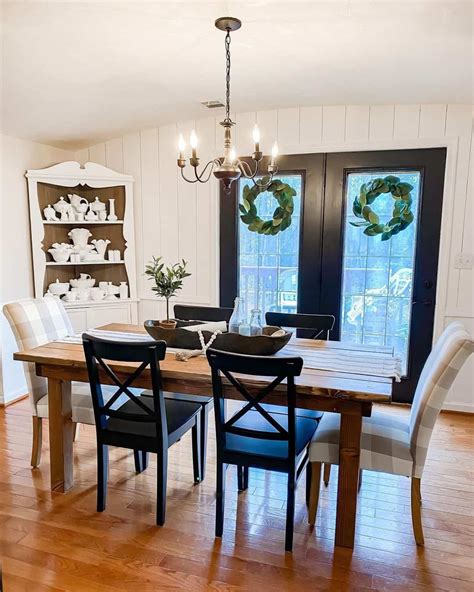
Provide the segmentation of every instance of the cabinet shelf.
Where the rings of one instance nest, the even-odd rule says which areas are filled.
[[[46,266],[75,266],[96,265],[110,265],[125,264],[124,260],[116,261],[112,261],[105,260],[101,261],[92,261],[70,262],[46,262]]]
[[[55,221],[51,221],[43,220],[43,225],[68,225],[77,226],[100,225],[111,225],[124,224],[124,220],[110,221],[85,221],[87,220],[79,221],[60,221],[62,220]]]

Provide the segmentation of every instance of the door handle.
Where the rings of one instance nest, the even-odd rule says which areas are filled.
[[[421,304],[425,306],[431,306],[433,305],[433,301],[430,299],[426,299],[417,301],[419,300],[412,301],[412,305]]]

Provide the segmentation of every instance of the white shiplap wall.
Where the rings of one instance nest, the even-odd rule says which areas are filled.
[[[448,154],[440,260],[440,273],[436,319],[436,334],[453,318],[460,318],[474,333],[473,271],[456,269],[455,262],[458,253],[473,251],[473,218],[474,156],[471,150],[473,113],[472,105],[444,105],[377,105],[299,107],[236,114],[235,142],[238,155],[248,153],[251,146],[251,130],[256,121],[261,129],[263,150],[268,153],[274,138],[278,139],[281,153],[291,153],[448,146]],[[216,182],[197,186],[184,183],[180,178],[176,164],[176,140],[179,133],[188,136],[191,129],[196,128],[200,142],[199,152],[203,162],[218,154],[222,145],[222,129],[218,124],[220,118],[205,118],[195,121],[185,121],[127,135],[80,151],[75,155],[80,162],[94,161],[135,177],[135,213],[137,245],[137,269],[141,270],[153,254],[162,255],[169,264],[185,257],[192,273],[179,297],[179,301],[212,305],[218,303],[218,195]],[[474,397],[472,392],[473,364],[461,376],[451,396],[451,407],[461,410],[474,410]],[[163,306],[155,300],[145,279],[138,273],[141,319],[159,317],[163,312]]]

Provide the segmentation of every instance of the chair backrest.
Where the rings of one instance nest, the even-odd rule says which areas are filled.
[[[3,308],[3,312],[9,323],[17,343],[18,349],[22,351],[43,345],[54,340],[73,334],[73,328],[63,304],[59,299],[52,297],[35,299],[27,299],[6,304]],[[36,405],[37,401],[47,394],[47,380],[36,375],[34,363],[23,363],[28,389],[29,398],[33,414],[37,414]]]
[[[254,356],[224,352],[212,349],[207,349],[207,356],[212,372],[213,391],[215,408],[216,436],[218,445],[225,451],[227,434],[232,434],[264,440],[282,441],[288,443],[288,459],[295,456],[295,415],[296,395],[294,378],[300,375],[304,363],[301,357],[276,357]],[[264,409],[260,404],[286,379],[287,408],[282,406],[281,422],[277,420]],[[237,413],[227,420],[225,415],[223,375],[242,396],[246,403]],[[248,390],[239,378],[234,375],[234,374],[274,378],[264,388]],[[260,414],[262,429],[256,430],[240,427],[235,424],[248,413],[253,411]]]
[[[296,313],[267,312],[265,318],[268,325],[309,330],[313,332],[312,339],[328,339],[330,331],[334,328],[335,316],[331,315],[310,314]]]
[[[214,307],[174,304],[174,315],[175,319],[183,320],[187,321],[194,320],[213,322],[224,321],[229,322],[233,311],[233,308]]]
[[[460,369],[474,350],[474,343],[470,336],[461,324],[453,321],[443,332],[435,344],[425,364],[419,379],[412,406],[410,417],[410,442],[411,450],[414,461],[414,477],[421,477],[426,459],[429,444],[435,423],[445,401],[450,388]]]
[[[158,437],[167,435],[166,418],[159,361],[164,359],[166,351],[166,343],[162,341],[124,342],[99,338],[84,333],[82,337],[88,372],[94,410],[96,430],[99,433],[105,429],[109,418],[114,418],[142,423],[149,422],[156,424]],[[133,384],[149,366],[150,370],[154,406],[153,410],[143,402],[140,397],[131,391]],[[105,404],[102,392],[101,379],[101,371],[103,376],[107,376],[117,389],[110,399]],[[135,404],[130,406],[128,411],[114,409],[114,405],[122,394]],[[120,372],[120,378],[109,363],[137,363],[136,366]]]

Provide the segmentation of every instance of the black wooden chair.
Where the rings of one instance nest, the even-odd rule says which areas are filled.
[[[233,311],[233,308],[217,307],[211,307],[174,304],[174,318],[185,321],[196,320],[210,322],[224,321],[229,322]]]
[[[200,433],[201,441],[200,445],[201,455],[201,462],[202,480],[205,476],[208,424],[208,415],[213,407],[213,400],[212,396],[200,395],[190,395],[165,391],[163,396],[168,400],[176,400],[193,402],[201,404],[201,422]],[[233,311],[233,308],[210,307],[174,304],[174,318],[185,321],[197,320],[206,322],[229,321]]]
[[[163,397],[161,375],[159,362],[165,358],[166,343],[162,341],[129,342],[123,343],[94,337],[85,333],[82,337],[87,364],[95,418],[97,442],[98,483],[97,496],[97,511],[104,511],[106,503],[108,465],[108,446],[134,449],[136,470],[144,470],[148,463],[148,453],[157,453],[157,510],[156,521],[158,525],[163,525],[165,520],[168,448],[181,438],[187,431],[192,430],[194,482],[202,481],[200,448],[201,404],[176,400],[168,400]],[[149,366],[152,385],[151,395],[136,396],[132,385]],[[108,377],[118,389],[105,405],[102,392],[100,371]],[[124,377],[122,371],[119,377],[109,365],[109,361],[116,362],[134,362],[139,365]],[[126,395],[129,400],[117,409],[113,409],[114,402],[122,395]]]
[[[215,408],[217,451],[216,519],[215,526],[215,535],[221,538],[223,531],[225,488],[225,470],[229,464],[237,464],[239,489],[247,489],[248,483],[249,467],[288,473],[285,549],[291,552],[293,540],[296,483],[308,461],[307,448],[319,423],[311,418],[297,417],[295,413],[296,394],[294,378],[301,373],[303,361],[300,357],[284,357],[276,358],[235,354],[209,349],[206,354],[212,370],[213,393]],[[246,401],[245,405],[230,418],[226,419],[222,379],[222,375],[235,387]],[[282,407],[287,413],[270,413],[260,404],[286,379],[287,407]],[[251,394],[234,373],[273,378],[268,385],[255,394]]]
[[[334,328],[335,318],[333,315],[294,313],[267,312],[265,316],[267,325],[274,325],[282,327],[293,328],[312,332],[311,338],[328,340],[330,332]]]

